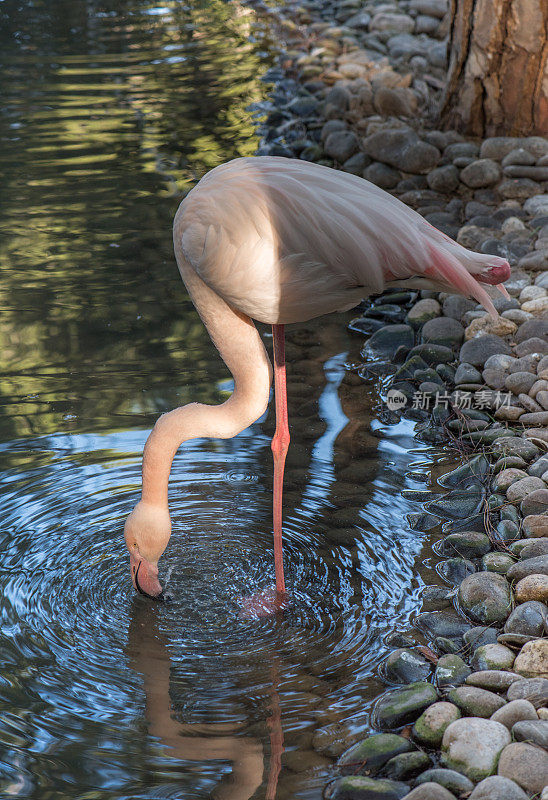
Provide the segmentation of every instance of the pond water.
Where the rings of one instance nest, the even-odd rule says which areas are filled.
[[[190,4],[83,0],[0,3],[1,118],[0,283],[1,404],[0,651],[0,796],[48,800],[319,798],[331,763],[311,749],[316,730],[339,721],[347,732],[365,725],[369,706],[382,686],[375,676],[388,633],[405,628],[420,605],[426,537],[409,529],[404,516],[418,507],[401,496],[402,487],[420,488],[434,455],[413,441],[411,423],[382,427],[375,385],[346,380],[344,363],[357,357],[361,340],[344,329],[348,317],[332,317],[288,331],[289,399],[292,440],[286,471],[285,556],[291,607],[279,619],[243,620],[236,598],[273,584],[271,520],[271,459],[272,411],[232,441],[190,441],[175,458],[170,493],[175,535],[160,565],[173,601],[155,605],[133,594],[122,533],[124,519],[139,496],[140,454],[158,413],[191,400],[219,403],[230,389],[230,379],[181,285],[172,254],[171,219],[182,196],[206,170],[236,155],[251,155],[257,146],[251,104],[264,100],[269,87],[259,79],[275,58],[268,32],[247,8],[214,0],[191,0]]]

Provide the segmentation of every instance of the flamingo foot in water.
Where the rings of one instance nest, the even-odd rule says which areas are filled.
[[[263,618],[271,615],[280,613],[289,607],[290,599],[287,592],[279,592],[274,586],[263,590],[260,590],[249,596],[239,598],[240,612],[241,618],[246,619]]]

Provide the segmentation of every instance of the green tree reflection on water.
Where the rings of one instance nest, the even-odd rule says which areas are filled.
[[[150,424],[158,410],[194,399],[217,400],[217,380],[225,374],[180,282],[172,252],[171,219],[182,196],[207,170],[232,157],[253,154],[257,144],[249,105],[263,98],[267,88],[258,78],[270,62],[267,36],[250,38],[251,12],[233,3],[211,0],[157,3],[38,0],[31,4],[8,0],[0,5],[0,65],[4,77],[0,93],[0,171],[3,189],[0,198],[0,343],[3,361],[0,376],[0,435],[3,439],[66,430],[99,430]]]

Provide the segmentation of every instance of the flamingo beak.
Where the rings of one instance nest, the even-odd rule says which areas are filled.
[[[158,568],[140,555],[130,554],[130,567],[133,586],[140,594],[149,598],[160,601],[164,599],[164,594],[158,576]]]
[[[490,285],[495,285],[502,284],[510,278],[510,266],[508,262],[501,260],[501,262],[494,265],[485,267],[482,271],[475,275],[476,279],[483,283]]]

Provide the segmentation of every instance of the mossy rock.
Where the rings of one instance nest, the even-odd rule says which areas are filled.
[[[413,736],[421,743],[428,746],[435,747],[440,745],[446,728],[453,722],[461,717],[460,711],[454,704],[447,702],[439,702],[433,704],[422,713],[413,726]]]
[[[436,701],[438,696],[435,687],[425,682],[416,682],[404,688],[388,691],[377,700],[372,715],[378,727],[392,729],[406,724],[415,721],[424,710]]]
[[[337,762],[338,768],[362,763],[367,771],[374,774],[392,758],[400,754],[410,752],[416,748],[405,738],[395,734],[381,733],[370,736],[347,749]]]
[[[347,776],[335,781],[328,786],[324,795],[325,800],[401,800],[409,791],[409,786],[403,783],[389,780],[378,780],[362,776]]]

